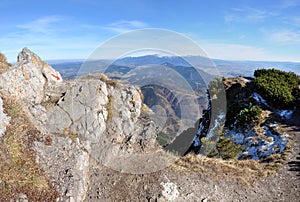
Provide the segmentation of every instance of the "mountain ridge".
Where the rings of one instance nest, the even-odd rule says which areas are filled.
[[[195,67],[201,68],[200,69],[212,74],[219,74],[218,76],[230,77],[231,76],[253,76],[254,69],[263,68],[276,68],[281,69],[287,71],[292,71],[300,75],[300,62],[261,61],[248,61],[213,59],[206,58],[201,56],[188,56],[184,57],[178,56],[169,56],[159,57],[155,55],[145,55],[147,56],[133,57],[128,57],[122,58],[115,60],[98,60],[100,64],[104,63],[106,68],[113,63],[113,65],[128,66],[130,69],[134,66],[154,64],[158,64],[169,63],[178,66],[194,66],[185,60],[186,59],[191,60]],[[60,71],[67,77],[75,77],[80,68],[80,64],[90,61],[88,59],[87,61],[75,62],[69,61],[66,63],[53,63],[50,61],[48,62]],[[75,68],[72,73],[73,74],[63,73],[68,69],[67,67]],[[90,62],[95,62],[94,60]]]
[[[7,69],[0,75],[1,81],[0,103],[4,100],[0,113],[8,127],[0,129],[5,132],[2,134],[0,146],[0,167],[5,168],[12,163],[19,162],[19,164],[12,164],[0,177],[0,200],[20,200],[26,198],[30,201],[45,201],[49,200],[66,201],[127,201],[200,201],[204,200],[219,201],[246,200],[276,200],[283,199],[289,201],[297,200],[300,196],[298,191],[299,157],[299,128],[292,126],[285,126],[279,121],[276,126],[284,133],[288,133],[291,141],[295,141],[295,146],[291,148],[290,154],[286,153],[286,160],[273,156],[274,161],[262,163],[258,161],[250,160],[239,161],[210,158],[198,155],[189,154],[180,158],[175,155],[166,155],[156,141],[158,130],[156,122],[152,121],[153,111],[143,104],[141,90],[133,86],[125,85],[102,74],[94,74],[75,79],[67,79],[61,78],[59,72],[43,61],[35,54],[28,49],[24,49],[19,55],[18,63]],[[234,78],[228,80],[227,84],[232,96],[230,100],[241,101],[253,91],[245,90],[248,82],[246,78]],[[174,94],[165,91],[168,101],[172,101],[173,107],[178,106],[178,100],[174,99]],[[12,171],[17,173],[13,182],[7,177]],[[23,165],[30,166],[25,172],[19,172]],[[249,147],[255,146],[255,138],[251,138]],[[24,157],[29,151],[33,151],[35,155]],[[235,140],[240,141],[238,134],[234,134]],[[31,168],[39,172],[35,175]],[[29,180],[20,182],[20,178]],[[19,187],[11,191],[10,187]],[[267,140],[273,143],[276,139]],[[259,127],[258,132],[265,128]],[[12,130],[12,126],[19,130]],[[8,98],[12,100],[10,105]],[[266,134],[271,131],[265,130]]]

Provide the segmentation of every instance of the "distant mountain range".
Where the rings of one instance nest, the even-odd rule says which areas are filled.
[[[143,94],[145,104],[151,109],[161,113],[156,113],[156,123],[164,123],[158,136],[158,141],[164,146],[168,145],[175,139],[182,128],[187,129],[186,125],[183,125],[180,120],[187,114],[196,116],[185,120],[189,127],[193,125],[195,120],[200,117],[203,109],[206,109],[208,101],[205,95],[207,90],[207,84],[216,77],[220,76],[225,77],[234,77],[238,76],[253,77],[254,69],[267,68],[272,68],[294,72],[300,76],[300,63],[286,62],[241,61],[230,61],[206,58],[199,56],[174,57],[151,55],[144,55],[146,56],[120,58],[116,60],[59,61],[55,61],[49,62],[54,68],[61,72],[62,76],[66,78],[74,78],[88,74],[103,73],[111,78],[121,80],[121,83],[139,86]],[[193,107],[185,108],[186,104],[189,103],[194,103]],[[156,106],[162,107],[163,111],[159,108],[157,110]],[[190,134],[195,134],[195,132],[191,132],[189,128]]]
[[[171,57],[167,56],[147,55],[146,56],[134,57],[127,57],[115,60],[116,61],[108,60],[87,61],[81,60],[76,60],[72,61],[68,60],[54,61],[48,61],[52,66],[62,73],[63,76],[67,78],[73,78],[79,75],[82,75],[90,73],[97,73],[101,72],[104,73],[108,69],[112,70],[113,69],[115,73],[118,68],[121,74],[123,74],[127,71],[129,71],[139,66],[152,65],[157,65],[170,64],[174,66],[178,66],[187,67],[193,66],[199,70],[215,76],[232,77],[240,75],[243,76],[253,76],[254,69],[265,68],[274,68],[279,69],[285,71],[290,71],[294,72],[300,76],[300,63],[290,62],[277,62],[269,61],[271,62],[261,61],[234,61],[214,59],[209,59],[204,57],[198,56],[187,56],[183,57],[175,56]],[[84,68],[80,68],[84,63]]]

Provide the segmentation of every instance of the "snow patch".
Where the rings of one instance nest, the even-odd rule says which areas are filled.
[[[290,119],[291,118],[293,113],[294,113],[295,110],[278,110],[278,112],[277,112],[279,116],[283,118],[284,119]]]
[[[278,127],[277,124],[278,123],[273,123],[269,124],[269,127],[272,128],[276,129]]]
[[[274,123],[267,126],[266,124],[263,128],[265,137],[262,137],[256,134],[252,131],[248,131],[243,133],[241,132],[227,131],[227,134],[224,136],[231,138],[236,144],[243,145],[245,149],[243,153],[240,154],[239,158],[244,157],[256,160],[263,160],[267,157],[273,154],[283,152],[286,147],[287,143],[287,141],[286,137],[289,137],[285,134],[281,135],[276,134],[271,130],[276,127],[278,126]]]
[[[213,126],[210,130],[206,137],[207,138],[209,139],[213,137],[216,133],[215,133],[217,129],[218,131],[219,127],[223,126],[223,125],[225,121],[225,115],[224,113],[220,113],[214,121],[214,125]]]
[[[244,142],[245,136],[241,133],[232,133],[231,135],[232,141],[233,139],[234,143],[239,144],[243,144]]]
[[[262,98],[262,96],[255,92],[252,94],[252,98],[257,102],[267,107],[269,107],[269,106],[266,101],[266,100]]]
[[[193,143],[194,147],[198,147],[201,146],[202,142],[201,144],[201,141],[198,136],[194,136],[193,141]]]
[[[295,110],[276,110],[276,113],[282,118],[286,120],[291,118],[293,113],[294,113]],[[270,108],[270,107],[266,101],[266,100],[262,98],[262,96],[255,92],[252,95],[252,97],[255,101],[268,108]]]

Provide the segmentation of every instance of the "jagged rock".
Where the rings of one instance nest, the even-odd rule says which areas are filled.
[[[46,64],[36,55],[26,48],[18,55],[18,62],[12,70],[1,75],[6,81],[15,77],[14,81],[10,81],[10,89],[4,81],[0,83],[10,95],[17,91],[16,97],[27,106],[34,123],[39,125],[39,129],[48,134],[53,144],[46,146],[38,141],[35,145],[39,163],[49,176],[61,182],[58,189],[62,196],[62,200],[79,201],[83,200],[87,188],[88,178],[85,174],[89,165],[89,156],[91,156],[94,160],[107,166],[120,171],[137,173],[144,161],[153,162],[152,166],[147,166],[148,172],[156,169],[168,161],[155,161],[155,153],[145,157],[139,154],[154,151],[160,148],[156,142],[157,128],[150,118],[144,115],[142,111],[142,96],[140,91],[134,87],[119,84],[101,75],[81,78],[62,82],[60,75],[56,71]],[[56,81],[51,74],[59,75],[60,80]],[[120,164],[125,158],[127,163]],[[69,170],[65,175],[63,170]],[[138,172],[144,172],[143,168]],[[54,161],[58,164],[49,163]],[[68,178],[69,174],[73,176]]]
[[[2,98],[0,96],[0,137],[5,133],[7,125],[9,124],[10,118],[11,117],[9,117],[4,113],[3,104]]]
[[[234,78],[227,78],[224,82],[224,86],[226,91],[227,107],[229,107],[233,105],[234,103],[239,102],[243,102],[247,96],[252,93],[252,87],[253,85],[250,80],[243,77],[236,77]]]
[[[178,198],[179,194],[179,192],[176,184],[171,182],[162,182],[161,185],[163,188],[162,194],[164,201],[170,202],[176,200]],[[162,197],[161,199],[158,201],[162,201]]]
[[[166,162],[157,161],[150,163],[155,160],[155,153],[145,158],[137,153],[138,159],[134,152],[140,153],[153,149],[157,149],[156,138],[157,133],[155,125],[146,117],[142,117],[142,100],[139,91],[134,87],[119,85],[113,85],[108,82],[101,80],[84,78],[86,79],[67,81],[62,85],[57,86],[58,89],[51,88],[51,94],[46,90],[45,94],[54,102],[48,103],[47,107],[35,108],[38,113],[33,114],[34,119],[40,121],[40,114],[46,115],[46,122],[45,126],[52,137],[52,143],[49,147],[37,142],[35,148],[38,154],[38,162],[51,178],[58,182],[58,189],[61,194],[60,201],[83,201],[88,190],[89,179],[90,157],[94,161],[120,171],[136,173],[139,168],[141,172],[145,171],[137,165],[147,166],[144,162],[148,160],[147,169],[154,165],[153,171]],[[137,163],[132,163],[135,159]],[[57,94],[52,92],[60,92]]]
[[[42,102],[45,95],[44,90],[46,85],[53,85],[59,82],[62,82],[62,78],[59,72],[55,70],[49,65],[41,60],[41,58],[32,52],[28,48],[24,48],[18,56],[17,63],[13,66],[11,70],[7,71],[0,75],[0,86],[4,91],[7,94],[21,100],[34,104],[38,104]]]
[[[61,196],[58,201],[83,201],[89,188],[89,169],[91,169],[90,159],[100,164],[119,171],[130,173],[140,173],[156,171],[166,167],[172,158],[162,158],[164,153],[156,142],[156,138],[158,133],[157,126],[143,110],[141,91],[135,87],[122,85],[102,75],[89,76],[62,82],[61,75],[28,49],[24,48],[18,57],[18,61],[11,70],[0,75],[0,84],[5,93],[18,99],[25,107],[30,118],[41,132],[50,140],[51,144],[37,141],[34,144],[34,149],[37,153],[37,161],[50,178],[54,181]]]
[[[93,78],[83,78],[65,82],[64,92],[61,93],[61,97],[54,103],[48,106],[46,112],[47,121],[46,122],[46,127],[50,133],[55,134],[73,135],[79,138],[88,152],[94,159],[103,164],[114,169],[125,172],[143,172],[143,170],[138,171],[139,167],[135,164],[131,165],[133,161],[143,162],[143,160],[154,161],[156,155],[148,155],[147,157],[132,155],[135,153],[139,154],[154,151],[160,148],[156,142],[156,138],[158,133],[157,128],[149,117],[142,115],[142,98],[140,92],[136,88],[119,84],[117,85],[113,84],[109,81],[101,80]],[[158,160],[154,165],[154,167],[148,166],[149,172],[157,167],[166,165]],[[120,162],[127,158],[127,163],[120,164]],[[40,116],[35,118],[39,119]]]

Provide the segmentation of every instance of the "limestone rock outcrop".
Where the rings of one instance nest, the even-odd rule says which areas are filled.
[[[159,130],[143,110],[142,95],[140,90],[133,86],[123,85],[102,75],[91,75],[72,80],[63,81],[60,74],[27,48],[24,48],[18,56],[18,62],[9,70],[0,75],[0,86],[5,94],[18,100],[34,124],[47,137],[49,144],[37,141],[34,144],[34,149],[37,153],[36,160],[49,177],[57,183],[57,189],[62,196],[57,201],[83,201],[89,188],[89,171],[92,167],[91,161],[98,163],[119,171],[136,173],[143,172],[138,165],[146,165],[143,161],[153,162],[154,168],[148,165],[145,169],[154,170],[166,162],[156,160],[158,150],[162,153],[161,148],[155,141]],[[1,122],[6,123],[4,117]]]
[[[252,85],[251,80],[241,77],[238,77],[234,78],[227,78],[224,82],[224,86],[226,90],[227,106],[229,107],[233,105],[234,103],[244,101],[244,99],[252,93],[253,87],[252,88],[253,84]]]
[[[32,52],[28,48],[24,48],[18,56],[17,59],[17,63],[12,66],[10,70],[7,71],[0,75],[0,86],[6,94],[22,100],[28,103],[37,104],[41,103],[44,98],[44,90],[47,85],[52,85],[58,82],[62,82],[62,78],[59,72],[55,70],[48,64],[42,61],[41,58]]]

